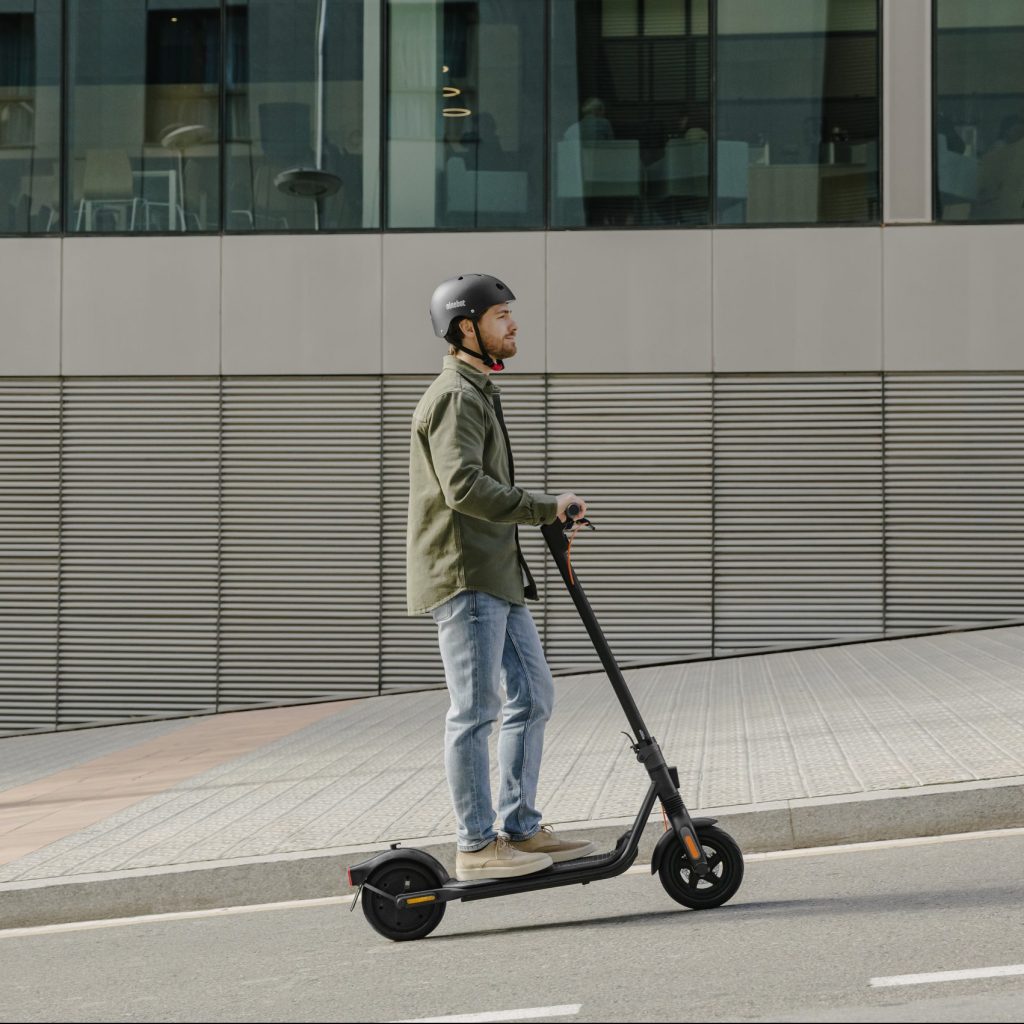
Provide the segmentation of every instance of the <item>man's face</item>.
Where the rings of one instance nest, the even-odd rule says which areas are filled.
[[[516,354],[517,350],[516,337],[518,326],[514,320],[508,302],[489,307],[479,320],[479,327],[487,352],[493,359],[504,361]],[[464,322],[464,334],[468,329],[468,338],[475,340],[471,323]]]

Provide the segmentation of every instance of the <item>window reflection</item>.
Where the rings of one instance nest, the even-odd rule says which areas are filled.
[[[879,126],[877,0],[807,0],[800,4],[776,4],[755,0],[719,0],[717,35],[717,218],[720,223],[855,223],[879,219],[878,160]]]
[[[543,46],[544,4],[539,0],[460,0],[454,3],[425,0],[391,0],[389,7],[390,30],[389,111],[389,227],[518,228],[543,226]]]
[[[937,21],[935,144],[938,192],[936,206],[939,220],[1018,220],[1024,218],[1024,62],[1021,57],[1024,40],[1024,3],[1019,0],[996,4],[988,0],[938,0]]]
[[[69,41],[69,127],[67,231],[89,232],[216,231],[220,225],[219,190],[220,4],[214,0],[153,0],[145,4],[122,1],[70,0],[68,7]]]
[[[706,0],[555,0],[552,11],[551,63],[552,217],[553,226],[618,226],[707,223],[709,219],[709,109],[708,10]]]
[[[230,230],[286,231],[356,229],[378,226],[379,25],[376,5],[354,0],[250,0],[228,6],[226,169],[226,227]]]
[[[37,234],[60,230],[59,152],[60,148],[60,8],[58,0],[9,0],[0,6],[0,233]]]

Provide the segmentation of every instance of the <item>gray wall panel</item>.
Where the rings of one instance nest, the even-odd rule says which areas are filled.
[[[882,417],[880,381],[877,375],[817,376],[718,377],[715,384],[715,654],[783,645],[795,645],[845,637],[877,635],[883,630],[882,499]]]
[[[0,733],[55,726],[56,711],[59,528],[60,386],[56,379],[0,379]]]
[[[709,377],[664,374],[652,376],[554,376],[549,379],[548,485],[552,491],[576,490],[586,501],[600,533],[579,535],[573,546],[573,563],[619,662],[666,660],[711,651],[711,395]],[[552,667],[594,666],[597,661],[588,637],[563,586],[555,583],[555,569],[548,565],[546,645]]]
[[[282,703],[325,696],[357,696],[377,693],[379,636],[380,378],[225,378],[223,400],[223,474],[221,551],[220,706],[235,707],[268,702]]]
[[[410,617],[406,614],[406,524],[408,512],[408,477],[411,416],[419,399],[434,375],[388,377],[384,378],[382,411],[383,431],[383,528],[380,551],[382,570],[382,640],[380,680],[383,692],[394,692],[403,689],[444,684],[444,672],[437,645],[435,625],[429,615]]]
[[[953,622],[980,622],[1024,616],[1024,374],[960,374],[886,375],[887,625],[890,631],[933,628]]]
[[[218,492],[218,386],[215,379],[69,379],[64,382],[60,676],[59,720],[66,724],[211,708],[215,706],[216,660]]]

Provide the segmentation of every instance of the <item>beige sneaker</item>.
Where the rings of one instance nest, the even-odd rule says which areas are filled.
[[[535,852],[523,852],[512,846],[506,838],[498,837],[495,841],[479,850],[470,852],[458,851],[456,858],[456,878],[461,881],[473,881],[487,879],[498,879],[522,876],[544,870],[552,865],[552,858],[545,853]]]
[[[553,862],[562,862],[592,855],[596,852],[596,845],[590,840],[564,840],[558,838],[550,826],[545,825],[534,835],[525,841],[517,841],[512,844],[515,849],[524,853],[540,853],[547,854]]]

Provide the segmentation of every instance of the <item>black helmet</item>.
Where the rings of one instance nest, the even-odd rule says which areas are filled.
[[[435,289],[430,302],[430,315],[434,331],[437,336],[446,340],[453,321],[469,318],[473,323],[481,351],[485,351],[477,324],[480,317],[492,306],[514,300],[516,296],[505,283],[492,275],[473,273],[463,275],[444,281]],[[503,364],[484,355],[482,359],[493,370],[503,369]],[[480,355],[465,348],[460,344],[450,342],[458,348],[479,359]]]
[[[435,290],[430,301],[430,314],[435,334],[445,339],[453,320],[468,318],[475,321],[491,306],[514,300],[515,296],[507,285],[492,275],[474,273],[461,275],[443,282]]]

